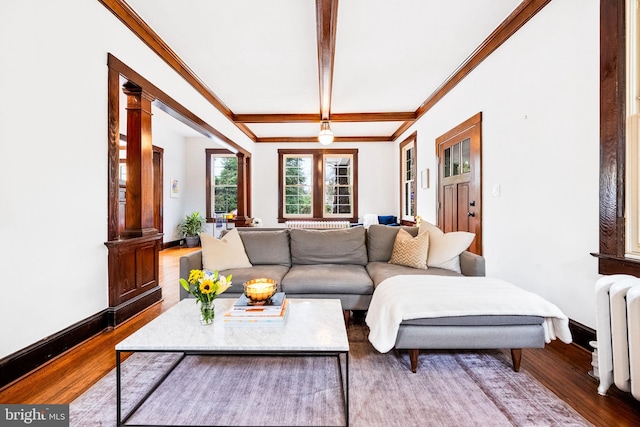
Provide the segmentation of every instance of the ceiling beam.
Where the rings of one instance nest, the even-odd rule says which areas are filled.
[[[338,4],[338,0],[316,0],[316,15],[318,58],[320,101],[321,120],[330,120],[330,115],[332,88],[336,35]]]
[[[318,114],[237,114],[233,116],[236,123],[316,123],[321,121],[321,116]],[[330,118],[332,122],[381,122],[414,120],[416,116],[415,112],[375,112],[373,113],[335,113],[331,114]]]
[[[316,135],[311,137],[257,137],[256,143],[318,143],[318,139]],[[345,137],[335,136],[333,143],[340,142],[352,143],[373,142],[392,142],[391,136],[353,136]]]

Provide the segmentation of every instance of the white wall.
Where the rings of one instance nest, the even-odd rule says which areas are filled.
[[[222,133],[246,148],[253,144],[242,133],[190,87],[182,78],[172,71],[99,2],[79,0],[32,0],[27,2],[0,2],[0,9],[0,135],[0,195],[3,207],[0,211],[0,334],[0,358],[10,354],[105,309],[108,305],[107,282],[107,251],[104,245],[107,234],[107,53],[111,53]]]
[[[2,210],[0,216],[0,357],[6,356],[107,308],[107,162],[107,53],[111,53],[212,126],[253,153],[253,213],[269,226],[276,226],[277,148],[266,143],[253,146],[246,136],[199,95],[97,1],[72,0],[0,2],[0,169]],[[537,292],[558,304],[569,316],[591,327],[595,326],[593,292],[597,262],[588,255],[598,247],[598,6],[597,0],[556,0],[550,4],[415,125],[418,132],[419,169],[435,169],[433,139],[479,111],[483,112],[484,247],[489,275],[501,277]],[[360,149],[360,215],[398,210],[397,145],[368,143],[348,145]],[[204,209],[204,199],[190,194],[189,182],[204,182],[203,151],[185,150],[183,214]],[[435,219],[435,186],[418,193],[418,212],[426,219]],[[490,196],[494,183],[502,186],[501,197]]]
[[[184,125],[158,108],[153,108],[152,125],[152,131],[153,145],[164,148],[163,160],[163,242],[171,242],[179,239],[177,231],[177,224],[184,216],[184,188],[186,184],[186,164],[185,160],[186,144],[185,138],[179,130]],[[171,197],[171,182],[174,178],[179,182],[179,192],[177,197]]]
[[[186,177],[184,189],[184,195],[183,216],[191,213],[195,211],[199,212],[202,216],[206,216],[206,195],[205,191],[206,175],[206,149],[211,148],[222,148],[221,146],[217,146],[213,140],[203,137],[197,137],[195,138],[187,138],[185,147],[186,157]],[[213,225],[208,223],[206,226],[208,233],[213,233]]]
[[[434,143],[436,138],[478,112],[482,112],[483,247],[487,265],[487,275],[502,278],[541,295],[555,303],[571,318],[590,327],[595,328],[594,284],[597,279],[597,260],[588,254],[598,250],[599,224],[599,32],[599,2],[595,0],[559,0],[549,4],[455,88],[399,140],[418,129],[418,170],[430,168],[432,183],[437,184],[437,164]],[[418,195],[418,213],[429,222],[436,221],[436,185],[427,190],[420,189]],[[499,197],[491,194],[496,184],[502,189]]]
[[[397,172],[398,154],[396,144],[386,143],[336,144],[336,148],[358,148],[359,216],[360,222],[367,213],[396,215],[399,209]],[[284,227],[277,222],[278,214],[278,149],[278,145],[261,143],[255,145],[252,155],[253,187],[253,216],[262,219],[264,227]],[[320,148],[320,144],[287,144],[287,149],[304,148]]]

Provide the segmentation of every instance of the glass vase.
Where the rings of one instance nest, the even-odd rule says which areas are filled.
[[[212,300],[210,301],[199,301],[200,305],[200,323],[203,325],[209,325],[213,324],[214,319],[215,315],[215,310],[214,301]]]

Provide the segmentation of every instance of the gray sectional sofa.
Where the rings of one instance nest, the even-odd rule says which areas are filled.
[[[417,227],[392,227],[384,225],[372,225],[366,230],[362,227],[334,230],[286,229],[237,228],[252,267],[222,270],[220,274],[231,275],[234,285],[222,296],[237,297],[243,292],[242,284],[249,279],[264,277],[275,279],[279,288],[290,297],[319,298],[340,298],[345,315],[345,322],[348,323],[351,310],[367,310],[376,287],[388,277],[409,274],[464,276],[485,276],[485,262],[483,257],[464,251],[459,256],[460,272],[439,268],[420,269],[389,263],[397,234],[402,228],[415,237],[419,231]],[[409,350],[411,370],[416,373],[419,349],[489,349],[506,348],[511,349],[514,370],[519,371],[522,348],[544,348],[545,340],[542,317],[531,316],[476,315],[405,320],[400,324],[395,346],[396,350]],[[187,279],[191,269],[202,269],[202,251],[197,251],[180,258],[180,277]],[[180,287],[181,299],[190,295]]]
[[[320,298],[340,298],[347,322],[351,310],[367,310],[376,286],[389,276],[406,274],[483,276],[485,272],[484,257],[465,251],[460,256],[461,273],[440,268],[419,269],[389,263],[396,235],[401,228],[415,236],[419,232],[417,227],[392,227],[384,225],[372,225],[366,230],[362,227],[326,230],[237,228],[252,267],[224,270],[219,273],[232,276],[233,286],[222,295],[228,297],[237,297],[242,293],[244,281],[260,277],[267,277],[276,280],[279,289],[291,297]],[[192,269],[202,269],[202,251],[197,251],[180,258],[180,277],[186,279]],[[180,299],[190,296],[184,289],[180,288]]]

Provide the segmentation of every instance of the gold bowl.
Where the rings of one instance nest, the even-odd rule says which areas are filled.
[[[270,301],[272,296],[276,293],[277,287],[275,280],[266,278],[256,278],[248,281],[244,283],[244,295],[249,299],[249,304],[253,305],[268,304]]]

